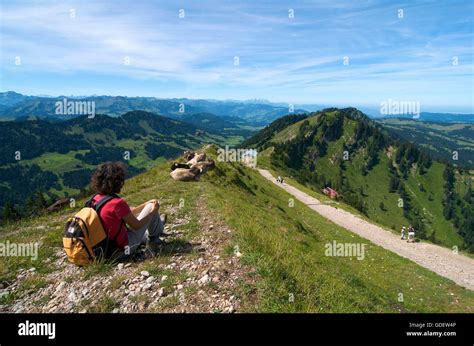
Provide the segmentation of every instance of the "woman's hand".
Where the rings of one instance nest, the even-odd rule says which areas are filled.
[[[146,203],[151,203],[152,205],[152,211],[153,213],[158,212],[160,205],[159,201],[157,199],[153,199],[149,201]]]

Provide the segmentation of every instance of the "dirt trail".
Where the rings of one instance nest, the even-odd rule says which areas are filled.
[[[347,211],[325,204],[294,187],[285,183],[281,184],[276,182],[276,180],[268,170],[259,169],[260,174],[295,197],[326,218],[338,225],[369,240],[374,243],[403,257],[407,258],[428,269],[442,276],[452,280],[459,285],[474,291],[474,259],[455,253],[449,249],[439,246],[423,242],[413,243],[408,243],[393,233],[360,218]]]

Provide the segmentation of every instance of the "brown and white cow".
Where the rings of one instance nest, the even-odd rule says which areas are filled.
[[[215,168],[215,162],[212,160],[206,160],[205,161],[206,157],[205,153],[198,153],[198,154],[191,152],[187,151],[183,154],[185,159],[191,158],[187,163],[182,163],[174,162],[171,166],[172,173],[170,173],[171,177],[175,180],[182,181],[189,181],[198,180],[202,174],[206,173],[210,169]]]

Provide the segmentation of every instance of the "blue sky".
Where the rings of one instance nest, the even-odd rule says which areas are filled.
[[[110,95],[228,99],[266,99],[276,102],[324,104],[329,105],[377,105],[388,99],[419,101],[423,110],[473,112],[473,28],[474,6],[472,1],[441,0],[435,1],[255,1],[159,1],[145,0],[123,1],[16,1],[1,1],[1,44],[0,91],[12,90],[31,95]],[[180,9],[184,9],[184,18],[180,18]],[[403,10],[403,18],[399,18],[399,10]],[[239,61],[238,67],[234,64],[236,56]],[[348,57],[348,64],[344,65],[344,57]],[[17,56],[22,62],[15,64]]]

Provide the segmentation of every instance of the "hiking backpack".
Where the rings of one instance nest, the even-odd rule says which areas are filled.
[[[100,216],[100,211],[105,204],[111,200],[118,197],[117,195],[103,197],[100,201],[94,204],[93,199],[95,195],[84,205],[86,206],[66,222],[63,240],[63,246],[70,262],[80,266],[86,265],[92,263],[97,259],[105,256],[109,249],[109,239],[105,230],[104,230]],[[119,230],[115,239],[121,231]]]

